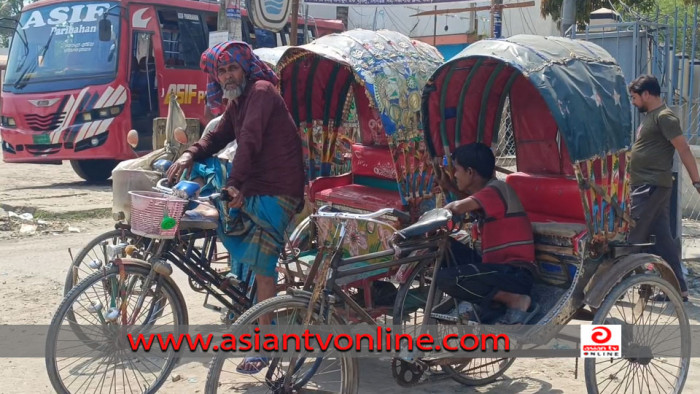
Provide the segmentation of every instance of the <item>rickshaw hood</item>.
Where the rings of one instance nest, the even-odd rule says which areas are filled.
[[[535,125],[549,111],[565,143],[572,163],[628,148],[631,143],[631,107],[622,70],[611,55],[599,46],[590,42],[559,37],[547,37],[527,35],[517,35],[506,39],[478,41],[466,48],[443,65],[433,74],[423,96],[424,129],[433,136],[427,138],[429,147],[434,157],[444,154],[437,128],[444,127],[438,122],[444,122],[440,114],[450,110],[441,106],[439,111],[437,102],[442,96],[477,95],[484,98],[480,101],[483,107],[496,106],[498,98],[487,97],[493,91],[514,94],[510,89],[513,85],[511,78],[496,78],[496,73],[510,70],[515,78],[519,74],[526,78],[546,103],[546,108],[531,105],[526,114],[519,114]],[[492,72],[479,74],[480,79],[489,79],[488,83],[478,82],[474,78],[464,92],[463,84],[444,82],[455,68],[463,69],[476,66],[491,66]],[[466,119],[484,117],[476,105],[462,110],[475,112],[462,116]],[[484,127],[480,118],[478,126],[489,129],[484,136],[483,130],[479,131],[486,141],[493,126],[487,119]],[[462,136],[462,143],[479,139],[475,136]],[[513,113],[518,110],[510,101]],[[435,90],[442,90],[439,95]]]

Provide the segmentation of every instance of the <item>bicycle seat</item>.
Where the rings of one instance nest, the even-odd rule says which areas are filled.
[[[447,223],[452,219],[452,213],[447,209],[441,208],[437,208],[427,212],[420,217],[417,222],[397,232],[402,237],[406,239],[422,235],[429,232],[439,229],[447,225]]]
[[[219,212],[214,208],[200,203],[195,209],[186,211],[180,222],[180,229],[183,230],[191,229],[214,230],[218,227]]]

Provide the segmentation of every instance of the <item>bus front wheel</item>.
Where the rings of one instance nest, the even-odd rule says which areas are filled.
[[[112,171],[119,162],[115,160],[103,159],[96,159],[94,160],[72,160],[70,161],[72,168],[77,175],[88,182],[101,182],[107,180],[111,175]]]

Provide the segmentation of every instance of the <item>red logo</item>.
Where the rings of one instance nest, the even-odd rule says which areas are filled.
[[[607,343],[611,339],[612,335],[611,331],[609,328],[602,326],[597,326],[599,327],[594,327],[592,331],[591,338],[595,343],[600,344]]]
[[[619,325],[581,325],[581,357],[588,358],[619,358],[621,347],[620,333],[621,329]]]

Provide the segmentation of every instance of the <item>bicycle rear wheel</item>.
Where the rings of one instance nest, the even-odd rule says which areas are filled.
[[[208,376],[205,390],[206,394],[224,393],[241,390],[247,393],[267,392],[284,393],[283,383],[293,357],[295,361],[289,392],[302,392],[306,390],[321,391],[325,393],[355,394],[359,384],[358,368],[356,359],[330,352],[322,357],[304,357],[303,353],[284,354],[268,361],[267,365],[255,374],[244,374],[236,371],[246,357],[236,353],[218,352],[212,361]],[[235,335],[257,323],[261,316],[268,315],[278,325],[294,325],[301,324],[306,313],[310,307],[308,298],[282,295],[264,301],[252,307],[237,319],[232,329]],[[315,315],[311,324],[325,324]],[[335,316],[328,324],[343,324]]]
[[[118,266],[110,266],[87,277],[70,291],[59,307],[50,325],[45,350],[47,371],[54,389],[59,393],[101,392],[115,388],[117,392],[143,393],[154,393],[163,383],[179,359],[179,354],[171,350],[167,352],[154,351],[147,353],[142,351],[132,352],[127,335],[143,334],[147,337],[154,332],[180,334],[188,319],[184,299],[175,284],[168,278],[157,275],[153,281],[146,280],[151,268],[129,264],[124,266],[124,275],[120,275]],[[136,303],[141,296],[144,301],[141,309],[136,309]]]
[[[635,274],[625,279],[613,288],[597,311],[593,321],[594,325],[620,325],[622,333],[622,354],[627,350],[634,350],[637,354],[633,357],[619,358],[587,358],[584,363],[586,387],[589,393],[613,393],[618,392],[643,393],[682,393],[689,369],[691,339],[688,318],[680,295],[671,284],[662,278],[651,274]],[[662,292],[670,299],[666,302],[653,299],[654,295]]]

